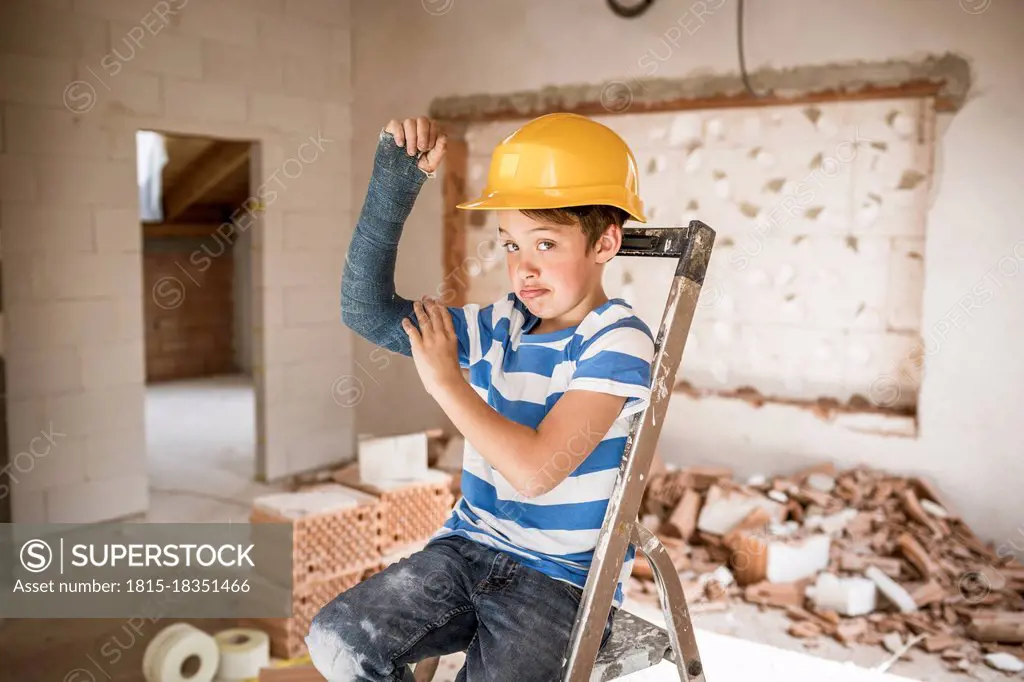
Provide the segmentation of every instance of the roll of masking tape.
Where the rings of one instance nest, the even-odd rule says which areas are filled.
[[[219,663],[219,649],[216,640],[208,634],[187,623],[175,623],[162,630],[149,644],[145,651],[143,661],[143,674],[147,682],[213,682]]]
[[[219,632],[213,636],[219,646],[219,662],[217,670],[217,679],[225,682],[246,680],[258,677],[262,668],[270,667],[270,640],[266,633],[257,629],[241,628],[231,628]]]

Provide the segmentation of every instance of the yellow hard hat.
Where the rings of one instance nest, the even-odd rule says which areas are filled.
[[[644,223],[643,205],[638,195],[638,172],[636,160],[624,140],[607,126],[584,116],[568,113],[552,113],[532,120],[505,138],[495,149],[492,155],[486,187],[477,199],[459,204],[458,208],[474,210],[521,209],[546,209],[590,205],[610,205],[624,210],[636,221]]]

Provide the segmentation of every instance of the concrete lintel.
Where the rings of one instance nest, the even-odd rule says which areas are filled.
[[[430,116],[453,123],[529,118],[557,111],[573,112],[588,115],[620,114],[740,106],[760,106],[797,103],[904,97],[935,97],[938,111],[958,111],[965,102],[971,79],[969,62],[962,57],[948,53],[911,60],[891,60],[879,62],[856,61],[779,69],[766,68],[747,74],[754,96],[747,91],[739,74],[699,74],[679,79],[641,79],[613,80],[598,84],[556,86],[503,94],[484,94],[436,98],[431,104]]]

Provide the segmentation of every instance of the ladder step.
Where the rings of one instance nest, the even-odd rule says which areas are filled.
[[[591,682],[608,682],[659,664],[671,653],[670,639],[666,630],[621,609],[616,609],[613,621],[612,632],[604,648],[599,652],[591,677]]]

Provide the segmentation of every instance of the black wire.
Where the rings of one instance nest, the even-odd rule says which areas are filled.
[[[744,0],[738,0],[737,21],[737,39],[739,58],[741,76],[744,86],[751,95],[757,97],[757,93],[753,89],[750,84],[745,64],[743,26],[744,22]]]
[[[625,6],[620,4],[620,0],[607,0],[607,3],[613,12],[617,15],[624,18],[634,18],[639,16],[646,12],[653,4],[655,0],[641,0],[640,3],[634,6]]]

